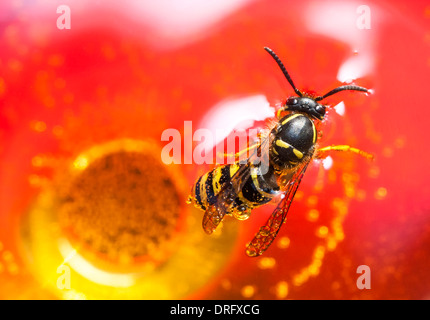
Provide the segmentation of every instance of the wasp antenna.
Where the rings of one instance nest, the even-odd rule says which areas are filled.
[[[334,89],[325,94],[325,95],[317,97],[313,100],[318,101],[320,101],[328,97],[341,91],[348,90],[360,91],[364,92],[368,92],[369,90],[363,87],[351,85],[344,85],[346,86],[341,86]]]
[[[266,47],[263,48],[272,56],[272,57],[277,63],[284,75],[298,96],[299,95],[301,98],[303,95],[300,90],[297,89],[294,84],[290,76],[285,67],[280,59],[270,48]]]

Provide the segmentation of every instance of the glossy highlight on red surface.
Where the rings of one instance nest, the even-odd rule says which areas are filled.
[[[430,155],[426,130],[430,114],[426,97],[430,76],[430,7],[425,1],[368,1],[371,14],[371,29],[359,29],[356,24],[357,8],[363,3],[331,1],[221,1],[214,7],[175,4],[169,7],[163,0],[158,7],[148,2],[131,1],[90,4],[86,1],[63,1],[71,10],[71,30],[57,29],[57,2],[30,4],[18,1],[0,4],[1,33],[0,72],[0,299],[97,299],[101,298],[166,299],[429,299],[430,199],[428,164]],[[160,151],[165,143],[159,140],[164,129],[173,128],[184,134],[184,121],[192,121],[194,130],[207,123],[207,118],[222,102],[263,95],[273,108],[294,93],[264,49],[271,47],[282,59],[298,88],[320,95],[348,81],[372,89],[370,96],[344,91],[323,102],[345,109],[342,116],[333,107],[321,127],[323,134],[318,145],[348,144],[374,154],[374,161],[346,153],[331,154],[332,163],[325,168],[319,161],[309,166],[289,213],[287,221],[271,248],[261,257],[252,260],[244,254],[245,246],[274,209],[271,204],[254,211],[247,221],[225,220],[220,233],[206,236],[201,227],[201,215],[185,205],[189,189],[199,175],[210,169],[210,165],[181,164],[166,166],[171,178],[158,181],[175,187],[182,200],[173,235],[173,248],[159,239],[147,245],[163,251],[149,256],[108,255],[111,249],[94,252],[92,244],[82,240],[81,246],[47,240],[67,238],[55,217],[55,202],[63,191],[67,193],[75,178],[98,160],[117,152],[146,152],[145,146],[152,146],[146,156]],[[71,289],[59,289],[57,267],[61,265],[72,267]],[[371,289],[358,289],[357,282],[359,265],[368,265],[371,271]],[[44,271],[40,261],[45,261],[54,268]],[[262,126],[264,122],[256,118],[253,126]]]

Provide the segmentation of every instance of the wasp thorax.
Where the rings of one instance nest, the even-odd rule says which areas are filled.
[[[275,133],[272,143],[272,150],[277,160],[283,164],[292,165],[299,163],[312,152],[316,139],[316,131],[313,123],[307,116],[300,114],[293,114],[285,117],[280,121],[281,125]]]

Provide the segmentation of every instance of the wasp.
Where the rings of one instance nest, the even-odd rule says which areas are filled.
[[[349,151],[371,159],[373,155],[347,145],[334,145],[322,148],[317,148],[317,142],[320,135],[319,125],[324,120],[328,106],[320,103],[324,99],[341,91],[349,90],[369,93],[368,89],[354,85],[346,85],[340,86],[321,96],[317,96],[305,93],[296,88],[293,81],[279,57],[270,48],[264,47],[276,62],[296,94],[288,98],[277,111],[275,125],[265,134],[261,134],[257,142],[246,150],[251,154],[245,161],[218,166],[198,178],[191,190],[190,201],[196,207],[204,211],[202,225],[205,232],[211,235],[227,214],[241,220],[247,219],[253,209],[263,205],[273,200],[279,199],[276,207],[264,226],[261,227],[246,248],[246,254],[252,257],[259,256],[266,251],[276,237],[286,218],[297,190],[309,164],[315,158],[322,159],[326,157],[330,151]]]

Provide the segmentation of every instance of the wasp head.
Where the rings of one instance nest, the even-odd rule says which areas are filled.
[[[304,113],[319,120],[323,120],[326,112],[326,107],[320,104],[312,98],[306,97],[291,97],[287,99],[285,108],[286,110],[303,112]]]
[[[359,86],[351,85],[344,85],[336,88],[330,91],[322,96],[318,96],[314,98],[310,97],[303,93],[294,85],[293,81],[279,57],[269,48],[265,47],[264,49],[268,52],[277,63],[284,75],[287,80],[297,95],[297,97],[291,97],[287,100],[286,104],[285,109],[295,111],[299,111],[309,115],[316,119],[323,120],[326,112],[326,107],[317,102],[320,101],[332,95],[344,90],[348,90],[359,91],[367,93],[370,91],[365,88]]]

